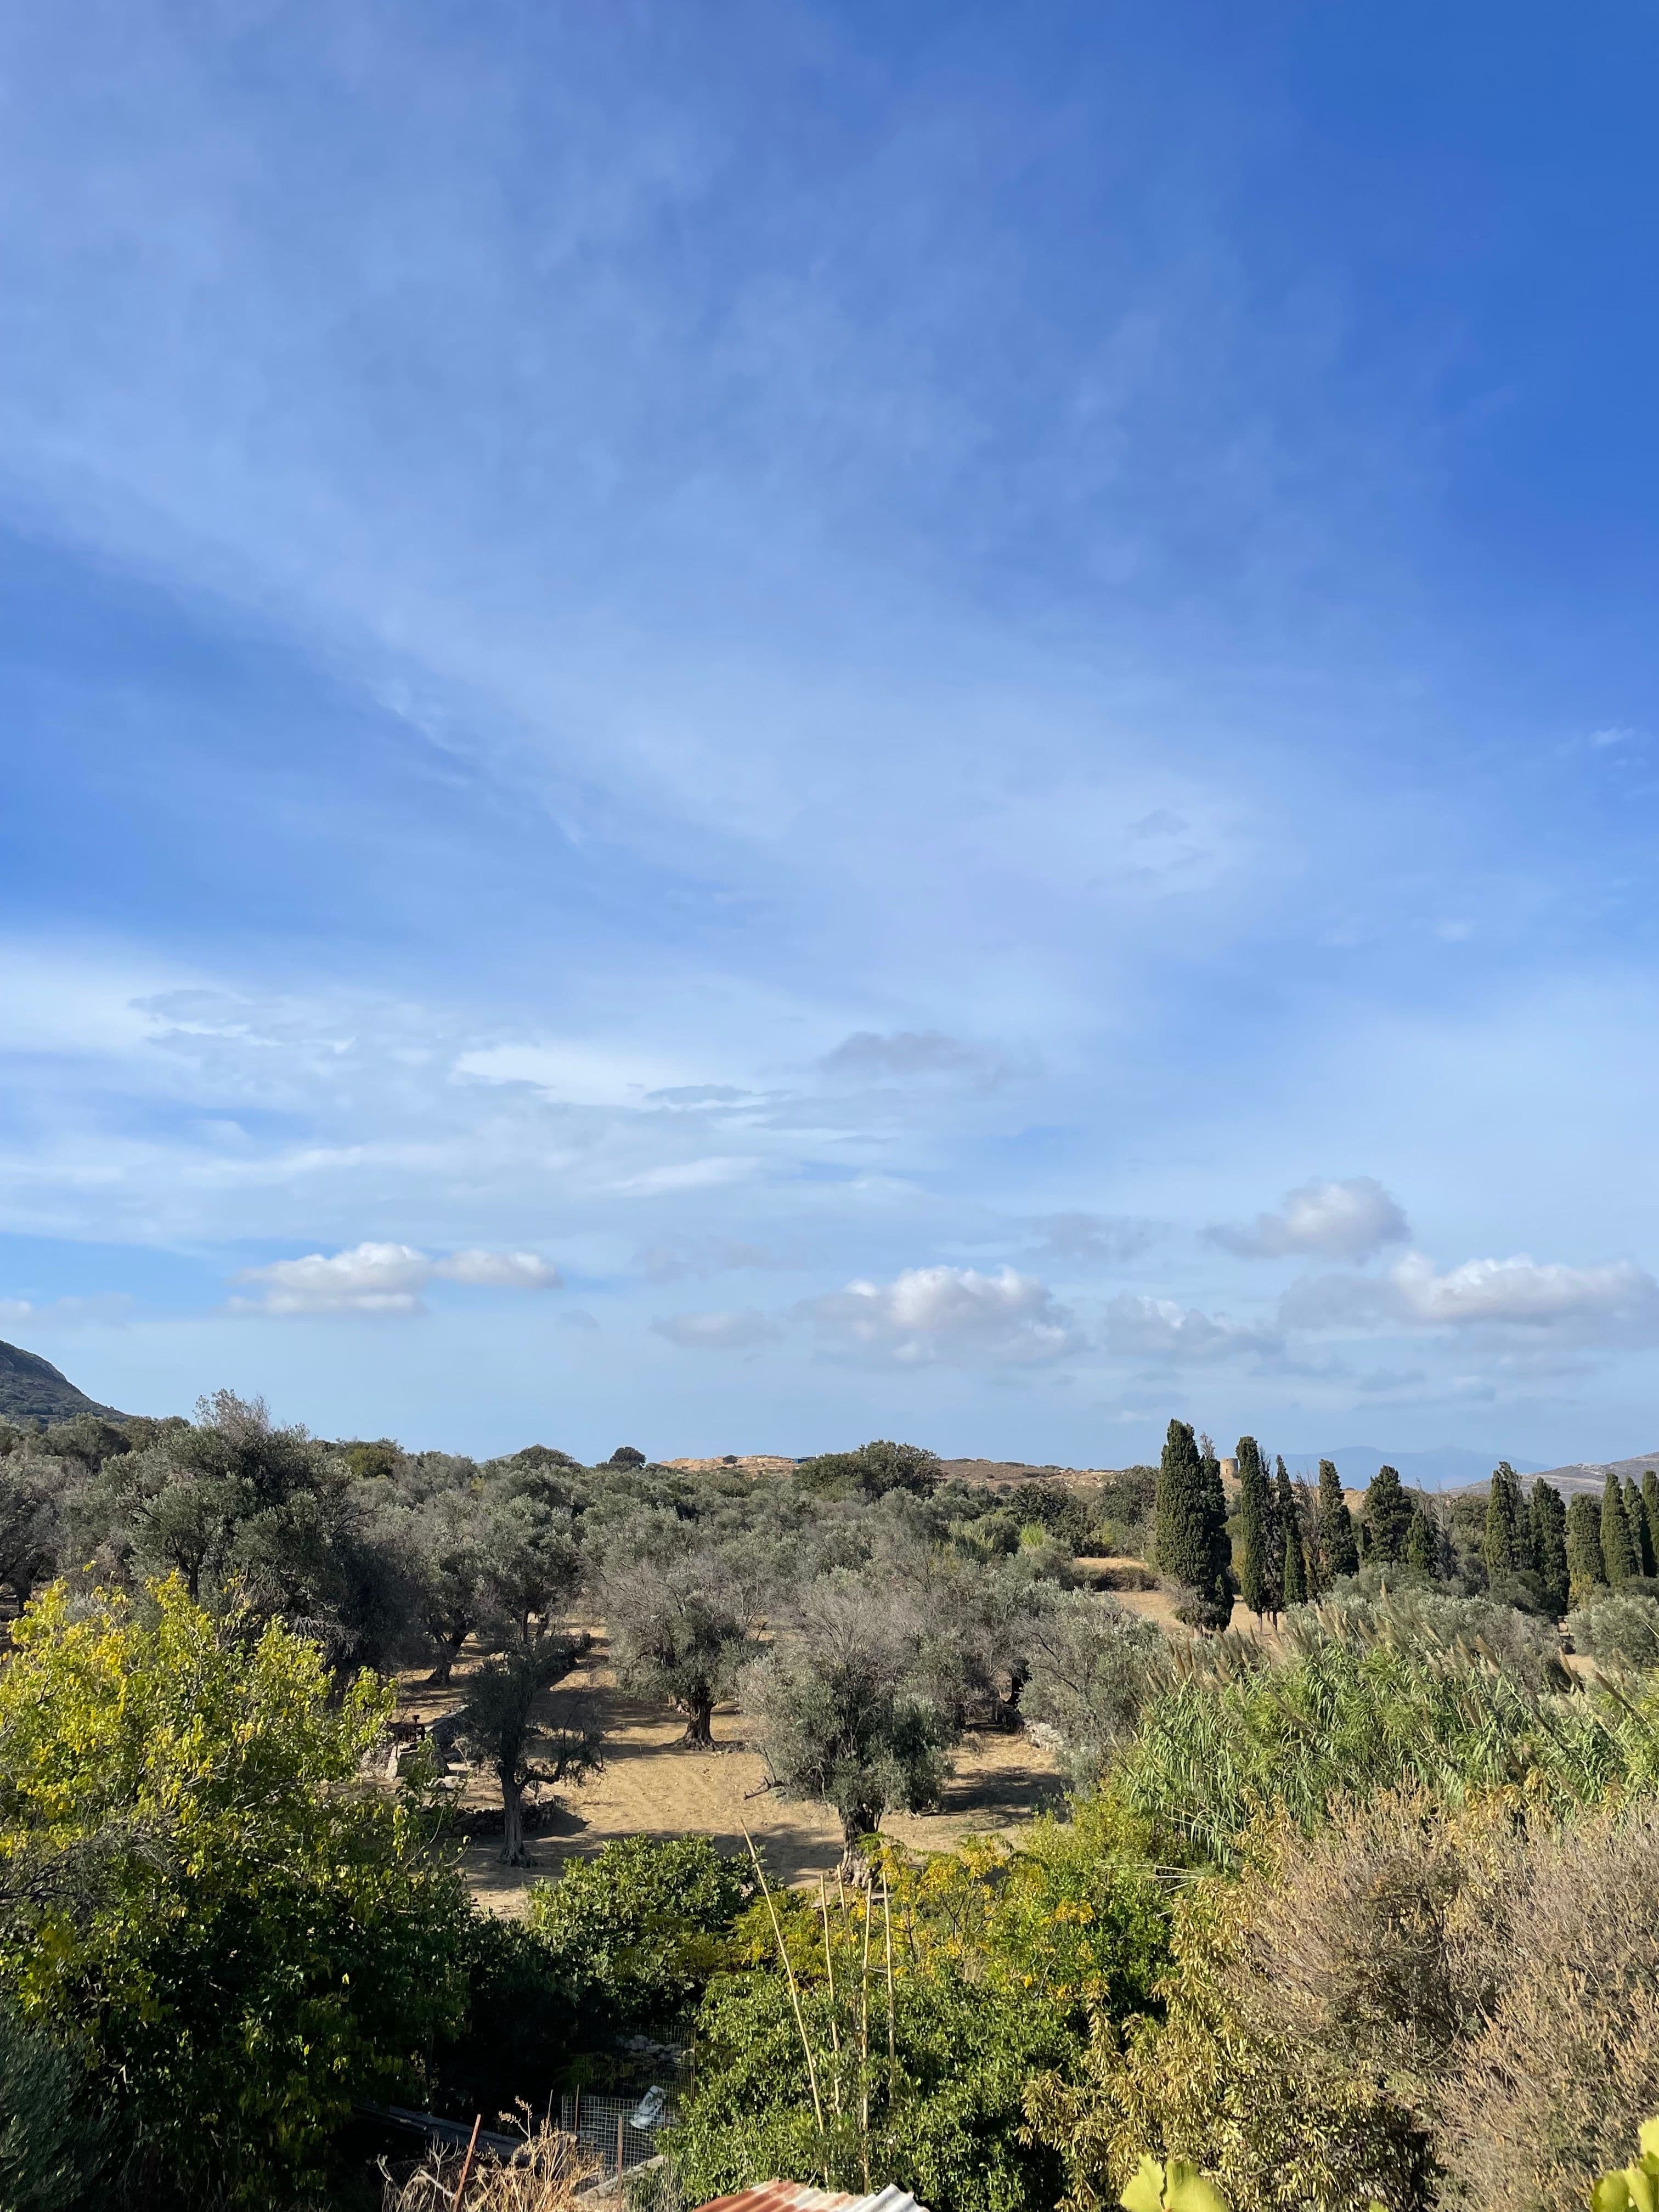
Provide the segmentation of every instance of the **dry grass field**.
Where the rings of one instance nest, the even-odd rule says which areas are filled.
[[[606,1731],[606,1764],[602,1772],[580,1786],[557,1791],[550,1816],[532,1840],[536,1865],[526,1870],[501,1865],[499,1840],[487,1836],[467,1843],[461,1852],[462,1870],[481,1903],[507,1916],[521,1911],[526,1889],[570,1856],[592,1854],[610,1840],[634,1834],[707,1833],[724,1849],[740,1849],[745,1826],[763,1852],[769,1872],[792,1883],[833,1869],[841,1850],[838,1822],[824,1807],[785,1801],[769,1787],[765,1760],[746,1739],[744,1717],[729,1706],[716,1712],[713,1751],[690,1751],[678,1742],[684,1723],[661,1708],[630,1698],[617,1688],[601,1628],[588,1623],[595,1641],[588,1659],[542,1701],[548,1721],[577,1698],[598,1706]],[[946,1849],[969,1834],[1011,1834],[1041,1810],[1060,1802],[1066,1784],[1055,1757],[1021,1734],[971,1730],[958,1747],[940,1807],[928,1814],[891,1814],[884,1826],[896,1839],[920,1850]],[[469,1662],[462,1662],[450,1690],[434,1690],[416,1674],[404,1677],[400,1686],[400,1712],[430,1722],[463,1703]],[[1181,1636],[1169,1599],[1161,1590],[1116,1592],[1118,1603]],[[469,1778],[461,1802],[467,1809],[487,1809],[500,1803],[490,1777],[477,1771]],[[1138,1563],[1086,1559],[1078,1562],[1084,1573]],[[1252,1617],[1238,1606],[1231,1626],[1237,1631],[1259,1632]]]
[[[744,1741],[743,1717],[726,1708],[716,1713],[713,1751],[688,1751],[676,1741],[684,1724],[663,1710],[629,1699],[617,1689],[600,1637],[587,1661],[544,1700],[548,1717],[577,1697],[591,1697],[605,1716],[608,1754],[604,1771],[580,1787],[561,1790],[553,1818],[532,1840],[538,1867],[509,1869],[500,1863],[498,1839],[482,1838],[464,1846],[460,1863],[475,1895],[489,1909],[512,1916],[522,1909],[526,1888],[570,1856],[592,1854],[610,1840],[632,1834],[708,1833],[724,1849],[741,1850],[746,1826],[775,1877],[792,1882],[833,1869],[841,1848],[838,1822],[823,1807],[784,1802],[768,1789],[764,1760]],[[946,1848],[967,1834],[1008,1832],[1060,1797],[1064,1785],[1054,1759],[1022,1735],[971,1733],[959,1747],[940,1808],[926,1815],[894,1814],[884,1826],[896,1838],[922,1850]],[[449,1692],[433,1690],[418,1676],[405,1677],[399,1697],[402,1714],[431,1721],[464,1701],[465,1667]],[[487,1775],[473,1774],[461,1802],[467,1807],[487,1808],[500,1802]]]

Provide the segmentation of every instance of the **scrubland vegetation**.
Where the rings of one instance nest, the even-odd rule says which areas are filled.
[[[486,1464],[373,1442],[321,1443],[226,1395],[184,1420],[0,1431],[0,1577],[15,1616],[0,1675],[0,2204],[378,2204],[368,2100],[493,2121],[521,2098],[536,2133],[555,2092],[674,2081],[678,2113],[640,2194],[672,2210],[776,2172],[853,2190],[896,2179],[937,2212],[1020,2212],[1112,2203],[1147,2154],[1208,2173],[1232,2208],[1579,2206],[1659,2100],[1659,1482],[1565,1502],[1498,1469],[1487,1496],[1420,1498],[1384,1468],[1352,1512],[1333,1468],[1304,1486],[1243,1438],[1231,1490],[1208,1442],[1173,1423],[1160,1468],[1002,1492],[946,1482],[929,1453],[882,1443],[769,1474],[655,1468],[627,1448],[596,1468],[541,1445]],[[814,1881],[781,1887],[763,1856],[695,1836],[626,1838],[534,1885],[521,1921],[481,1911],[456,1867],[456,1783],[488,1778],[507,1858],[533,1854],[539,1807],[605,1759],[600,1717],[547,1698],[599,1634],[623,1684],[678,1717],[685,1759],[714,1757],[714,1719],[765,1749],[772,1790],[832,1808],[842,1841]],[[920,1856],[879,1832],[888,1814],[934,1800],[966,1732],[1027,1729],[1064,1760],[1073,1794],[1011,1838]],[[459,1701],[435,1741],[399,1740],[393,1682],[414,1671]],[[446,2201],[442,2164],[392,2185],[404,2203]],[[550,2204],[581,2177],[540,2130]]]

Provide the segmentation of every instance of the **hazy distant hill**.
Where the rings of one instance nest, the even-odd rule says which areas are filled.
[[[7,1343],[0,1342],[0,1418],[16,1422],[58,1421],[86,1412],[118,1418],[112,1408],[98,1404],[67,1380],[61,1371],[41,1357]]]
[[[1285,1455],[1286,1465],[1293,1474],[1316,1477],[1321,1456],[1334,1461],[1346,1488],[1364,1487],[1384,1463],[1395,1467],[1407,1486],[1434,1490],[1470,1487],[1489,1480],[1493,1468],[1506,1454],[1449,1446],[1415,1451],[1382,1451],[1370,1446],[1340,1447],[1314,1455]],[[1518,1474],[1531,1477],[1544,1471],[1540,1463],[1510,1455],[1510,1462]]]

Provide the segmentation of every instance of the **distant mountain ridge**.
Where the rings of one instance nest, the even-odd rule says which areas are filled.
[[[15,1422],[56,1422],[88,1413],[109,1418],[122,1419],[117,1410],[91,1400],[44,1358],[0,1340],[0,1419]]]
[[[1465,1447],[1446,1446],[1415,1451],[1383,1451],[1364,1444],[1328,1449],[1318,1454],[1285,1454],[1286,1465],[1291,1473],[1311,1478],[1316,1476],[1321,1457],[1334,1462],[1347,1488],[1364,1487],[1384,1463],[1395,1467],[1407,1486],[1432,1490],[1470,1487],[1490,1480],[1493,1469],[1506,1455],[1517,1474],[1531,1477],[1546,1472],[1540,1463],[1500,1452],[1487,1453]]]
[[[1632,1478],[1639,1484],[1648,1468],[1659,1469],[1659,1450],[1608,1462],[1578,1462],[1545,1471],[1545,1479],[1564,1490],[1592,1488],[1600,1492],[1609,1472],[1622,1480]]]

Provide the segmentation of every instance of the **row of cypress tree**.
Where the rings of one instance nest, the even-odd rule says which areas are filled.
[[[1316,1504],[1306,1516],[1281,1455],[1269,1476],[1256,1438],[1241,1437],[1237,1448],[1241,1528],[1239,1571],[1235,1578],[1220,1465],[1207,1438],[1200,1440],[1190,1424],[1171,1420],[1160,1463],[1155,1510],[1154,1557],[1161,1571],[1194,1594],[1187,1607],[1194,1626],[1225,1626],[1237,1594],[1258,1617],[1304,1601],[1340,1576],[1356,1572],[1360,1559],[1353,1522],[1334,1463],[1322,1461]],[[1407,1522],[1413,1509],[1401,1492]]]
[[[1659,1576],[1659,1472],[1649,1468],[1640,1486],[1628,1478],[1622,1486],[1615,1474],[1607,1474],[1600,1503],[1589,1494],[1577,1494],[1565,1507],[1565,1552],[1571,1603],[1579,1604],[1598,1586],[1617,1587],[1632,1580]]]
[[[1239,1547],[1235,1576],[1221,1470],[1212,1445],[1187,1423],[1171,1420],[1160,1463],[1155,1511],[1154,1559],[1161,1571],[1191,1592],[1182,1615],[1199,1626],[1224,1627],[1236,1595],[1260,1618],[1305,1601],[1367,1559],[1444,1576],[1452,1565],[1445,1531],[1423,1499],[1407,1493],[1395,1468],[1382,1466],[1369,1485],[1358,1531],[1333,1462],[1321,1461],[1316,1498],[1306,1511],[1280,1456],[1271,1475],[1254,1437],[1238,1442]],[[1509,1593],[1560,1616],[1597,1589],[1659,1576],[1659,1471],[1647,1469],[1641,1486],[1608,1474],[1601,1501],[1583,1494],[1565,1502],[1553,1486],[1539,1479],[1528,1497],[1506,1461],[1493,1473],[1480,1546],[1488,1585],[1495,1595]]]

